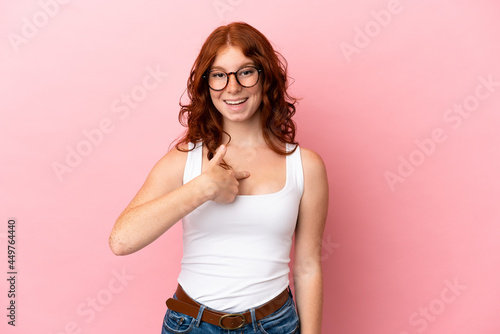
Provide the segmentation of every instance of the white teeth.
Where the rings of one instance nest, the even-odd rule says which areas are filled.
[[[248,99],[244,98],[246,99],[243,99],[235,101],[230,101],[226,100],[225,102],[230,105],[235,105],[240,104],[246,101]]]

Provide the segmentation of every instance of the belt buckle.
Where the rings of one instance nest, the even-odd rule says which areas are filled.
[[[243,314],[226,314],[222,316],[221,317],[219,320],[219,325],[222,329],[229,330],[235,330],[241,328],[245,324],[246,320]],[[227,317],[233,317],[231,316],[236,316],[241,317],[242,321],[240,325],[239,326],[234,328],[226,327],[222,324],[223,319]]]

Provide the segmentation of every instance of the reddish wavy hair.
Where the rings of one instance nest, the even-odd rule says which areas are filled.
[[[218,52],[228,45],[240,48],[243,54],[252,60],[258,68],[262,69],[260,80],[262,84],[262,101],[260,106],[261,114],[261,124],[265,141],[270,148],[277,153],[283,155],[290,154],[294,151],[287,153],[282,144],[288,143],[295,144],[295,134],[296,126],[292,118],[295,113],[295,103],[298,101],[287,93],[288,84],[287,77],[287,63],[284,57],[278,52],[274,50],[271,44],[263,34],[253,27],[243,22],[234,22],[224,26],[218,27],[207,38],[191,70],[187,85],[187,93],[190,100],[188,104],[180,103],[179,122],[187,128],[186,133],[177,141],[176,148],[181,151],[187,151],[179,147],[184,144],[195,143],[202,140],[208,149],[208,160],[213,157],[217,148],[222,144],[223,135],[222,116],[212,102],[210,95],[208,84],[203,76],[211,67]]]

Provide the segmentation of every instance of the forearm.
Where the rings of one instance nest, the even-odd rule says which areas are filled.
[[[317,334],[321,333],[322,317],[323,291],[323,283],[321,265],[318,265],[313,268],[307,268],[307,271],[298,269],[299,270],[294,270],[294,282],[297,307],[301,325],[301,334]]]
[[[155,240],[181,219],[201,205],[210,198],[199,184],[199,179],[193,179],[192,181],[162,196],[132,208],[127,209],[119,216],[111,233],[109,243],[113,252],[118,255],[126,255],[138,251]]]

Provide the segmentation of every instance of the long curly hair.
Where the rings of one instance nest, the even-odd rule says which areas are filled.
[[[213,157],[217,148],[222,144],[223,132],[231,138],[229,134],[222,129],[223,118],[212,102],[207,81],[203,77],[210,69],[218,52],[228,45],[240,48],[243,54],[254,61],[256,66],[262,70],[260,79],[262,83],[262,101],[259,107],[261,114],[261,124],[265,141],[270,148],[277,153],[283,155],[291,154],[294,150],[287,153],[285,146],[278,143],[298,144],[295,140],[296,126],[292,118],[296,111],[295,104],[298,100],[288,95],[287,63],[284,57],[278,52],[274,50],[271,44],[265,36],[255,28],[244,22],[234,22],[224,26],[220,26],[211,33],[203,45],[199,54],[191,70],[186,89],[189,99],[187,104],[180,103],[179,122],[187,128],[185,134],[177,141],[176,148],[181,151],[188,151],[180,146],[184,144],[195,143],[201,140],[209,150],[207,156],[209,160]],[[223,167],[230,168],[224,162]]]

